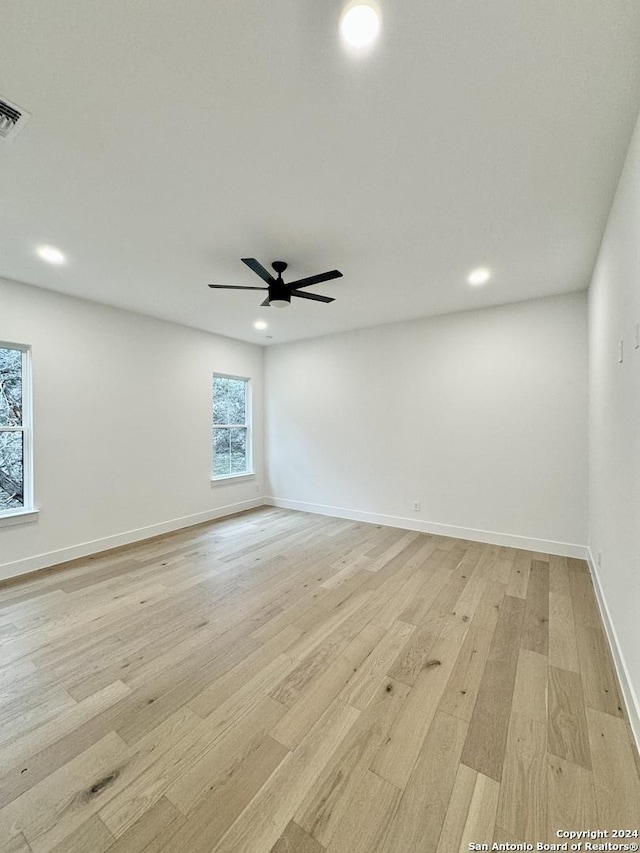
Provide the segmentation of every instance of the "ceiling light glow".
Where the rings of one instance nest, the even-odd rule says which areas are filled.
[[[66,258],[64,253],[55,247],[48,245],[42,245],[37,248],[37,253],[40,258],[51,264],[60,265],[66,262]]]
[[[477,286],[485,284],[490,278],[491,274],[489,270],[485,268],[479,268],[472,270],[466,281],[471,285]]]
[[[266,329],[267,328],[267,324],[265,321],[259,320],[254,323],[254,328],[261,331]]]
[[[343,38],[352,48],[363,48],[373,43],[378,36],[381,23],[379,13],[375,7],[368,3],[351,3],[344,9],[340,23],[340,30]]]

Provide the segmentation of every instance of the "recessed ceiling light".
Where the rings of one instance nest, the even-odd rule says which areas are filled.
[[[267,328],[267,324],[265,321],[259,320],[254,323],[254,328],[258,330],[264,330]]]
[[[55,247],[48,245],[42,245],[37,248],[37,253],[40,258],[52,264],[59,265],[65,263],[66,257],[63,252]]]
[[[484,284],[490,279],[491,275],[490,271],[485,268],[476,268],[468,275],[467,282],[472,285],[476,286]]]
[[[381,24],[380,15],[376,7],[370,3],[352,2],[346,6],[342,14],[340,24],[340,30],[343,38],[351,47],[362,48],[372,44],[378,36]]]

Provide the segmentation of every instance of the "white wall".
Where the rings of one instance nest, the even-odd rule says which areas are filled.
[[[40,517],[32,523],[0,527],[0,578],[216,516],[230,507],[261,498],[263,477],[263,348],[27,286],[0,280],[0,339],[33,345],[36,499]],[[214,370],[253,378],[255,479],[230,485],[211,484],[211,376]]]
[[[577,294],[379,327],[269,348],[266,355],[268,492],[279,504],[364,518],[493,541],[583,555],[586,542],[587,454],[587,326],[585,294]],[[414,499],[422,502],[421,512],[411,510]]]
[[[628,703],[636,703],[630,711],[640,743],[640,615],[640,349],[635,347],[635,325],[640,323],[640,124],[633,138],[604,237],[589,294],[590,338],[590,544],[597,575],[620,656],[619,665],[623,668],[632,694],[627,696]],[[624,361],[618,363],[618,341],[624,339]],[[602,564],[597,568],[599,551]]]

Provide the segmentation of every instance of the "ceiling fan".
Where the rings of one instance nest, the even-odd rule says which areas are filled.
[[[302,292],[300,289],[319,283],[342,277],[342,273],[336,269],[288,283],[283,282],[282,274],[287,268],[287,263],[282,261],[273,261],[272,266],[277,274],[275,278],[255,258],[241,258],[244,263],[266,282],[267,287],[238,286],[209,284],[209,288],[268,291],[268,296],[260,305],[264,307],[286,307],[290,305],[292,296],[310,300],[328,303],[335,301],[333,298],[311,293]]]

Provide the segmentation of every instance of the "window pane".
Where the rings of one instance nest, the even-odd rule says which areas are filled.
[[[230,433],[230,430],[217,428],[214,431],[214,476],[223,476],[231,473]]]
[[[229,424],[246,424],[246,381],[215,376],[213,390],[213,408],[214,424],[224,425]]]
[[[233,474],[246,473],[248,469],[247,452],[247,429],[229,429],[216,427],[214,431],[214,476],[223,476]]]
[[[22,351],[13,349],[0,348],[0,426],[22,426]]]
[[[243,473],[247,471],[247,433],[246,429],[230,429],[230,436],[231,473]]]
[[[18,508],[24,506],[23,487],[24,468],[23,459],[23,437],[22,432],[0,432],[0,511]]]

